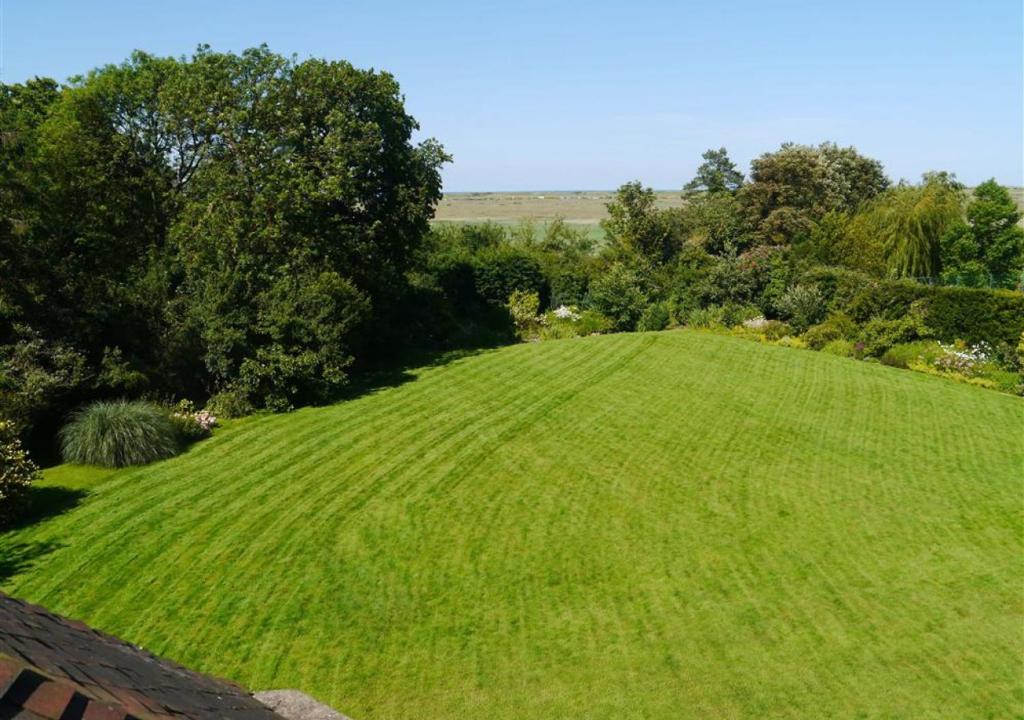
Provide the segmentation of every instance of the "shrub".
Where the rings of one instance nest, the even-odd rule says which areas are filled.
[[[654,303],[646,307],[637,324],[637,330],[642,331],[658,331],[663,330],[668,326],[670,319],[670,315],[668,309],[664,303]]]
[[[807,344],[799,337],[795,337],[786,335],[773,342],[773,344],[785,347],[803,349],[807,348]]]
[[[969,377],[982,373],[990,363],[991,349],[984,343],[971,346],[959,341],[949,345],[939,344],[940,351],[930,364],[945,372],[955,373]]]
[[[562,306],[545,314],[540,321],[539,337],[543,340],[558,339],[584,336],[606,332],[611,329],[611,322],[601,314],[593,310],[587,310],[579,311],[575,306],[569,307]]]
[[[985,341],[995,344],[1002,342],[1014,344],[1024,330],[1024,294],[1015,291],[957,287],[930,286],[910,281],[886,281],[864,288],[850,300],[845,309],[854,320],[861,322],[877,317],[894,320],[908,313],[913,304],[918,303],[923,310],[923,320],[932,331],[935,337],[946,342],[962,339],[970,343]]]
[[[876,317],[864,325],[859,336],[860,353],[865,356],[878,357],[895,345],[932,337],[932,331],[925,323],[923,319],[923,308],[918,304],[914,304],[907,314],[897,319],[892,320]]]
[[[776,305],[781,315],[789,321],[791,325],[799,331],[805,330],[823,317],[826,305],[824,295],[817,287],[806,285],[797,285],[785,292],[778,300]]]
[[[209,398],[205,405],[205,410],[218,417],[227,418],[237,418],[252,414],[256,410],[245,392],[238,388],[229,388],[215,394]]]
[[[535,335],[538,322],[538,314],[540,303],[538,293],[524,290],[515,290],[509,295],[506,306],[515,326],[517,334],[523,340]]]
[[[588,278],[582,271],[563,271],[550,280],[551,292],[550,302],[553,306],[568,305],[579,305],[585,300],[588,284]]]
[[[62,453],[66,462],[114,467],[144,464],[173,456],[180,450],[180,444],[177,429],[164,409],[150,402],[118,400],[95,402],[74,413],[70,421],[60,432]]]
[[[633,330],[649,301],[644,279],[636,270],[622,263],[615,263],[604,272],[594,279],[590,286],[589,300],[594,309],[611,320],[614,329],[624,331]]]
[[[756,333],[759,338],[769,341],[777,341],[784,337],[794,335],[793,329],[786,323],[776,320],[768,320],[761,316],[756,316],[742,322],[737,329],[742,328],[742,332],[747,333]]]
[[[708,329],[724,327],[724,322],[725,312],[721,306],[711,306],[709,307],[696,309],[689,312],[686,319],[686,324],[691,327],[697,328]]]
[[[812,350],[820,350],[830,342],[841,339],[852,340],[858,332],[858,328],[855,322],[844,313],[833,313],[823,321],[809,328],[802,337]]]
[[[924,362],[931,365],[942,353],[942,347],[935,341],[919,341],[895,345],[880,356],[880,363],[890,366],[905,369],[915,362]]]
[[[213,427],[217,426],[217,419],[215,415],[207,410],[196,411],[194,403],[188,400],[183,400],[170,410],[169,416],[177,431],[182,444],[188,444],[208,437],[212,432]]]
[[[727,303],[722,306],[722,323],[730,327],[743,324],[758,317],[762,317],[760,309],[756,305],[737,303]]]
[[[504,305],[512,293],[518,290],[542,294],[545,288],[545,281],[540,264],[534,257],[522,251],[511,248],[500,248],[482,253],[476,260],[474,270],[474,281],[477,294],[484,300],[498,306]]]
[[[838,339],[827,343],[821,348],[821,352],[844,357],[852,358],[857,356],[857,351],[852,340]]]
[[[9,525],[23,515],[28,506],[29,492],[32,482],[38,478],[38,468],[31,460],[23,449],[16,433],[14,423],[4,420],[0,422],[0,528]]]

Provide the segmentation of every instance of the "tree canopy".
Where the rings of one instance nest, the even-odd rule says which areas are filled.
[[[4,352],[4,406],[18,393],[19,377],[47,375],[70,396],[118,394],[131,390],[216,393],[225,389],[246,394],[257,404],[278,407],[324,399],[344,384],[353,349],[406,292],[405,276],[441,193],[440,166],[449,159],[436,141],[412,142],[417,123],[405,110],[398,83],[387,73],[358,69],[346,62],[288,59],[260,46],[238,54],[215,52],[204,45],[190,58],[163,58],[136,51],[126,63],[99,68],[62,86],[48,79],[0,87],[0,264],[6,281],[0,289],[0,346],[22,350]]]

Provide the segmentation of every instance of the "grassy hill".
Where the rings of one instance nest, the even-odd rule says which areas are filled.
[[[509,347],[412,373],[407,382],[333,406],[236,422],[175,460],[103,476],[77,508],[0,538],[0,584],[5,590],[84,620],[199,669],[233,678],[257,689],[298,686],[357,718],[433,718],[1012,717],[1024,712],[1023,493],[1024,405],[1019,399],[881,366],[688,331],[598,337]],[[87,485],[86,475],[64,469],[49,482]]]

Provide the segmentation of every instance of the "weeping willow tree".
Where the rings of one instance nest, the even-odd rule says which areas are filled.
[[[963,187],[951,176],[945,173],[925,174],[921,185],[900,185],[884,193],[874,204],[870,211],[871,222],[883,247],[889,271],[897,277],[933,278],[940,274],[940,242],[945,233],[963,221],[964,194]]]

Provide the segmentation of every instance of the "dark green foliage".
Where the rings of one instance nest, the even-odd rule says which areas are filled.
[[[1024,268],[1024,229],[1017,224],[1022,216],[1008,191],[992,179],[974,189],[966,211],[966,223],[958,225],[941,238],[941,255],[943,279],[945,283],[980,287],[1022,287],[1021,273]]]
[[[27,455],[19,440],[16,426],[8,420],[0,420],[0,529],[21,518],[27,510],[31,485],[39,476],[38,468]]]
[[[495,305],[503,306],[514,291],[535,292],[543,296],[545,292],[545,279],[539,262],[527,252],[507,246],[483,252],[475,261],[473,268],[476,293],[485,301]]]
[[[689,193],[705,192],[711,194],[727,192],[734,192],[742,186],[744,179],[743,173],[739,171],[729,157],[726,148],[722,147],[717,150],[709,149],[702,156],[703,162],[698,168],[696,175],[683,189]]]
[[[648,289],[641,273],[624,263],[619,262],[613,264],[603,273],[593,280],[590,287],[589,303],[596,310],[611,320],[614,330],[634,330],[649,301]]]
[[[61,432],[61,447],[65,462],[113,467],[140,465],[171,457],[179,452],[181,446],[178,431],[165,408],[150,402],[117,400],[95,402],[75,412]]]
[[[77,350],[63,343],[47,341],[37,331],[18,323],[10,334],[11,344],[0,347],[0,415],[12,421],[21,434],[30,431],[36,423],[60,406],[86,389],[91,378],[85,357]]]
[[[859,328],[855,322],[844,313],[833,313],[823,321],[807,329],[802,337],[809,347],[814,350],[821,350],[829,343],[838,340],[852,340],[857,336]]]
[[[684,207],[674,212],[677,219],[677,232],[682,233],[687,243],[698,245],[713,254],[733,255],[741,252],[748,247],[752,239],[739,202],[732,193],[719,193],[704,194],[691,198]]]
[[[416,121],[406,113],[395,78],[340,62],[288,60],[262,47],[231,55],[201,47],[191,59],[160,58],[138,52],[123,64],[102,67],[60,89],[52,80],[0,87],[0,277],[0,360],[3,364],[4,409],[12,405],[25,422],[88,396],[159,394],[200,396],[225,388],[248,393],[255,405],[281,407],[326,399],[345,382],[354,348],[383,343],[374,327],[394,327],[410,289],[407,277],[441,191],[439,168],[448,158],[434,141],[412,144]]]
[[[607,205],[609,218],[601,223],[611,248],[621,255],[638,257],[653,265],[669,261],[679,249],[679,236],[676,217],[671,213],[655,208],[655,192],[650,188],[645,188],[638,180],[621,186],[616,193],[615,200]]]
[[[1001,342],[1012,344],[1024,329],[1024,295],[1012,291],[924,285],[908,281],[888,281],[875,284],[858,293],[845,308],[858,323],[877,317],[893,320],[907,315],[916,301],[922,309],[924,322],[938,339],[948,342],[959,339],[972,343],[984,341],[995,344]]]
[[[239,418],[253,413],[255,409],[245,393],[232,388],[226,388],[210,397],[205,406],[206,410],[219,418]]]
[[[670,314],[668,309],[664,303],[652,303],[645,308],[637,324],[637,331],[659,331],[664,329],[669,325],[670,319]]]
[[[864,324],[858,336],[857,348],[860,353],[869,357],[878,357],[896,345],[933,337],[935,332],[926,325],[924,306],[919,303],[913,303],[906,314],[894,319],[887,319],[883,317],[875,317]]]
[[[585,273],[578,271],[563,271],[550,280],[551,294],[550,303],[552,307],[575,305],[582,305],[587,295],[589,278]]]
[[[824,143],[817,147],[786,143],[775,153],[767,153],[752,161],[750,180],[740,191],[740,197],[760,242],[775,244],[789,243],[808,236],[818,221],[830,211],[854,212],[863,204],[886,189],[888,181],[879,162],[861,155],[852,147],[841,148],[831,143]]]

